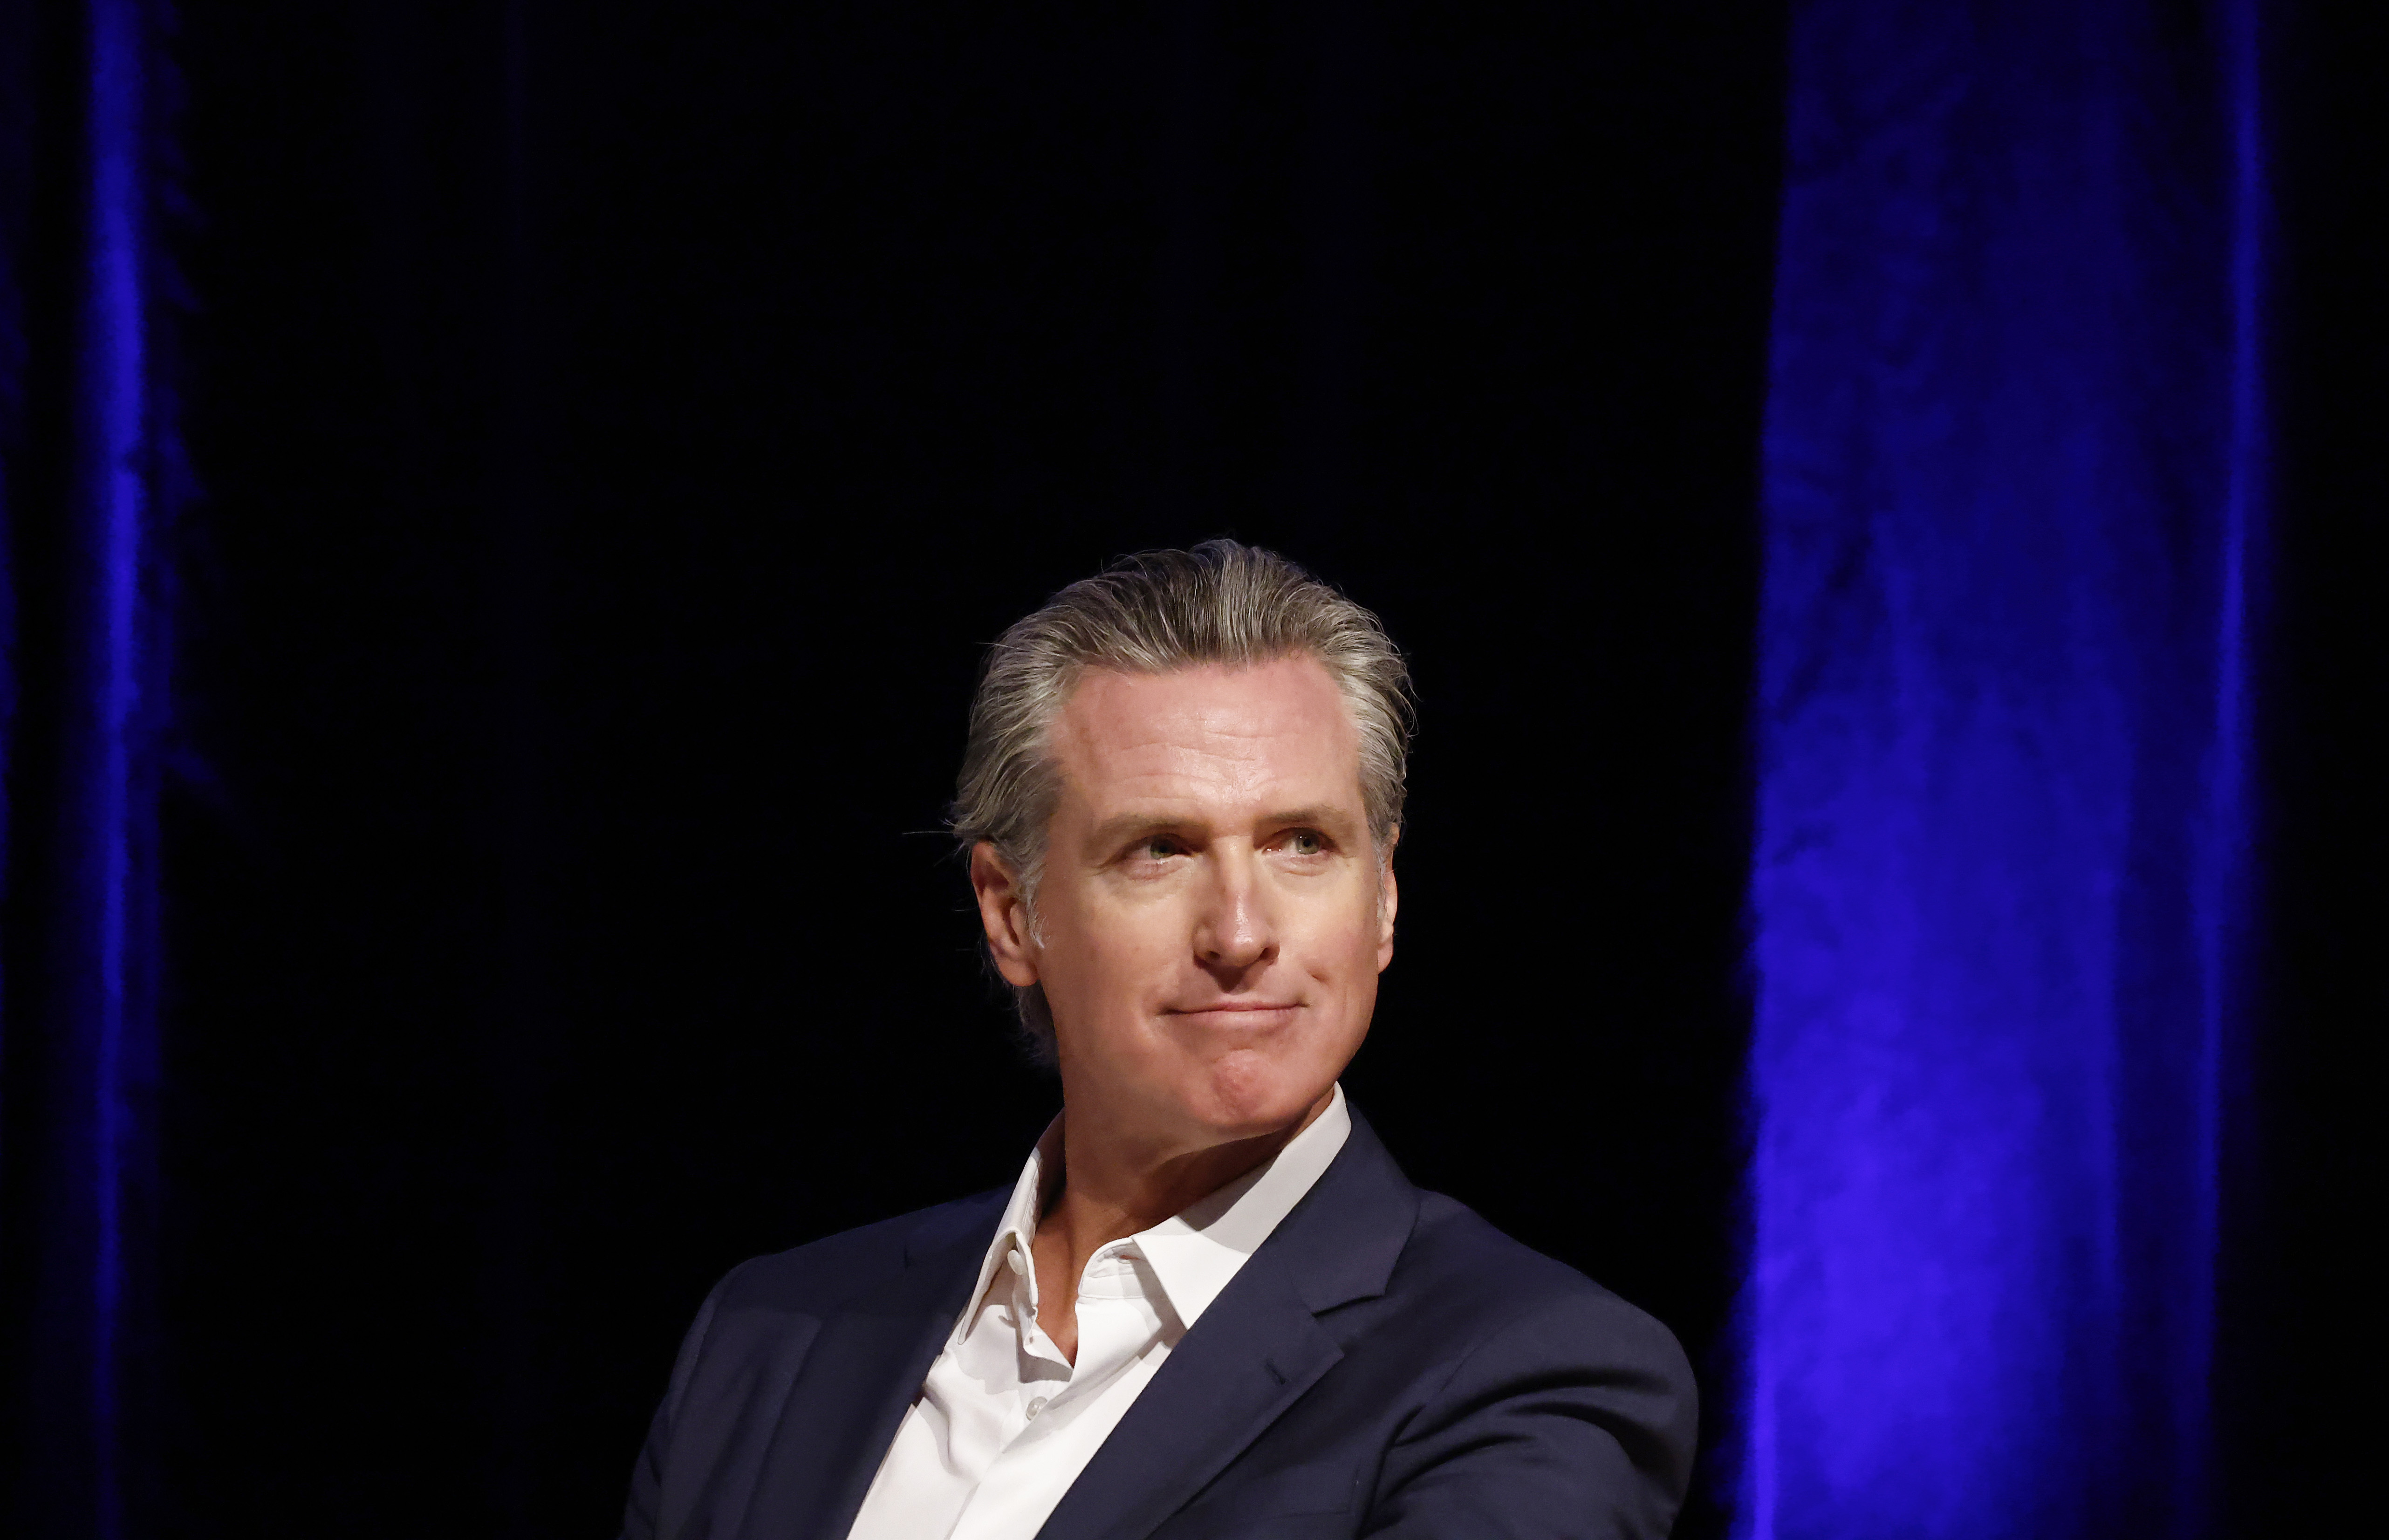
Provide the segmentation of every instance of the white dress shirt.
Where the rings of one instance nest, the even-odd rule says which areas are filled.
[[[1165,1222],[1097,1249],[1085,1266],[1077,1297],[1078,1351],[1074,1366],[1037,1324],[1038,1297],[1031,1241],[1061,1163],[1059,1116],[1031,1152],[984,1258],[977,1287],[894,1439],[849,1534],[849,1540],[1030,1540],[1184,1334],[1335,1159],[1349,1134],[1350,1119],[1339,1084],[1326,1111],[1268,1162]]]

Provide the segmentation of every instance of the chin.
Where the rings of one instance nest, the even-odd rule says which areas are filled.
[[[1307,1054],[1294,1063],[1253,1050],[1238,1049],[1213,1061],[1203,1068],[1198,1112],[1204,1121],[1229,1138],[1258,1137],[1276,1131],[1301,1118],[1335,1081],[1334,1067]]]

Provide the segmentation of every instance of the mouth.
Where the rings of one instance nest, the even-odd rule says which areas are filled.
[[[1270,1030],[1291,1023],[1302,1008],[1298,1002],[1230,1000],[1198,1008],[1172,1008],[1165,1013],[1189,1025],[1216,1030],[1253,1033]]]

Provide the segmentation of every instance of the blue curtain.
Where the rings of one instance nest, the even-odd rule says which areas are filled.
[[[1794,7],[1786,174],[1767,430],[1754,883],[1753,1230],[1739,1513],[1752,1537],[2182,1535],[2202,1527],[2223,1089],[2237,1054],[2238,945],[2247,888],[2246,630],[2258,511],[2260,168],[2252,7],[1809,0]]]
[[[0,1527],[12,1534],[121,1535],[143,1481],[136,1444],[152,1373],[150,1204],[155,1184],[157,795],[165,711],[165,607],[156,534],[179,484],[170,395],[159,386],[156,225],[161,82],[153,10],[139,0],[89,0],[85,5],[9,6],[5,20],[9,94],[0,294],[0,478],[1,560],[0,749],[6,787],[0,842],[0,1274],[8,1339],[0,1354],[12,1456],[0,1497]]]

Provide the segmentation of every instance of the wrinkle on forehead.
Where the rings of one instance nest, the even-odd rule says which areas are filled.
[[[1358,734],[1339,692],[1318,660],[1299,655],[1246,668],[1211,665],[1158,675],[1092,673],[1073,691],[1056,723],[1054,749],[1068,781],[1083,796],[1106,808],[1121,802],[1220,802],[1240,805],[1301,792],[1304,798],[1358,796]]]

